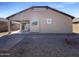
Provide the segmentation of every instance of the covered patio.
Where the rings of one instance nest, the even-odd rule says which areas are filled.
[[[17,20],[8,20],[8,34],[16,33],[23,32],[29,32],[30,30],[30,21],[28,20],[21,20],[23,21]],[[12,23],[15,22],[20,25],[19,30],[15,31],[12,31]]]

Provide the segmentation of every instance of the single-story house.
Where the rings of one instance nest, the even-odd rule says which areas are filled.
[[[20,31],[25,32],[30,32],[45,33],[72,33],[72,20],[74,17],[61,11],[55,9],[47,6],[33,6],[31,7],[26,9],[22,11],[12,15],[6,18],[9,20],[8,25],[8,29],[10,34],[11,32],[11,25],[10,27],[11,21],[21,22],[20,23]]]
[[[78,33],[79,33],[79,18],[75,18],[74,20],[73,18],[73,32]]]
[[[0,32],[7,32],[8,30],[8,20],[4,18],[0,18]],[[11,27],[12,27],[12,31],[17,30],[19,30],[19,26],[20,26],[18,23],[14,22],[12,22]]]

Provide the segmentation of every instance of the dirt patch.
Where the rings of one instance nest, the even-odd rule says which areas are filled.
[[[78,58],[79,54],[79,47],[78,49],[79,41],[79,35],[78,34],[74,35],[76,34],[73,35],[69,34],[71,35],[67,34],[56,34],[58,35],[54,34],[48,34],[50,35],[46,34],[42,34],[44,35],[38,34],[40,35],[34,34],[22,34],[24,33],[15,35],[14,36],[13,38],[17,37],[18,40],[20,37],[24,40],[21,41],[12,48],[9,50],[10,55],[8,56],[11,56],[16,57],[14,56],[19,57],[17,56],[22,57],[76,57],[77,56]],[[68,44],[65,42],[65,38],[69,38],[67,39],[73,44]]]

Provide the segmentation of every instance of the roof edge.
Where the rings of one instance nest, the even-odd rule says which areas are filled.
[[[5,18],[9,20],[9,18],[14,16],[18,14],[28,10],[34,8],[40,8],[38,7],[43,8],[47,8],[55,11],[68,16],[72,18],[73,20],[75,17],[63,12],[56,9],[52,8],[48,6],[32,6],[28,8],[16,13]]]

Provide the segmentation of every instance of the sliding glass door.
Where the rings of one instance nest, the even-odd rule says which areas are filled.
[[[30,26],[29,22],[23,22],[22,25],[22,31],[25,32],[30,32]]]

